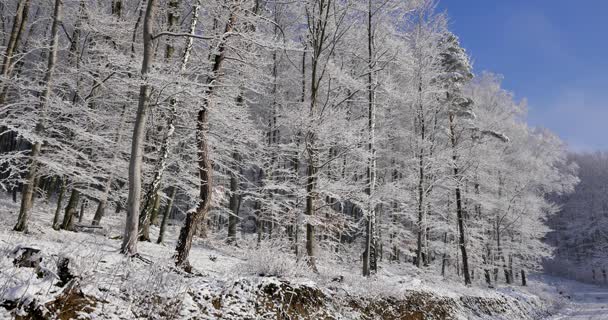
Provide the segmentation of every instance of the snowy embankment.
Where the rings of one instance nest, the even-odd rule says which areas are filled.
[[[186,274],[174,268],[171,258],[177,229],[172,226],[165,246],[145,242],[138,244],[142,258],[128,259],[119,254],[121,222],[117,217],[104,219],[105,227],[95,233],[56,231],[50,227],[45,215],[35,213],[28,234],[9,231],[16,207],[5,200],[0,200],[0,217],[5,221],[0,232],[0,317],[15,317],[23,319],[136,319],[427,319],[539,319],[547,317],[556,289],[532,280],[535,291],[504,287],[497,290],[464,287],[457,283],[436,278],[421,277],[416,269],[385,265],[373,279],[362,278],[357,270],[345,267],[351,263],[341,263],[320,257],[320,275],[311,274],[306,267],[295,263],[290,253],[279,250],[269,242],[257,247],[254,242],[241,239],[239,248],[227,247],[212,239],[195,242],[190,258],[196,274]],[[39,250],[40,266],[35,268],[15,265],[16,258],[24,252],[17,247],[29,247]],[[67,262],[69,267],[61,269],[56,266]],[[49,212],[40,202],[38,210]]]

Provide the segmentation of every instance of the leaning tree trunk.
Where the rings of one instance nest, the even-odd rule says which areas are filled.
[[[143,34],[144,51],[141,72],[142,82],[140,89],[137,113],[134,126],[131,150],[131,157],[129,165],[129,190],[127,204],[127,215],[121,251],[123,254],[133,255],[137,253],[137,244],[139,221],[140,204],[142,179],[142,169],[143,147],[145,136],[145,127],[148,114],[148,101],[151,89],[147,81],[148,72],[151,66],[154,53],[152,43],[152,25],[155,13],[156,0],[148,0],[144,21]]]
[[[35,130],[38,135],[44,131],[45,119],[44,111],[49,103],[53,74],[56,65],[59,36],[58,32],[59,27],[62,23],[62,10],[63,0],[55,0],[53,19],[51,30],[50,47],[47,65],[47,69],[43,81],[45,85],[44,91],[42,92],[39,110],[40,114],[37,125]],[[38,137],[32,148],[30,156],[31,160],[22,197],[21,206],[18,221],[14,228],[15,231],[26,231],[30,212],[33,202],[33,196],[38,166],[38,158],[41,151],[42,143]]]
[[[189,254],[192,244],[193,237],[197,227],[205,227],[200,224],[204,222],[210,207],[212,188],[212,168],[209,157],[208,150],[209,149],[207,136],[208,124],[208,102],[206,102],[207,107],[202,107],[198,116],[197,135],[198,159],[200,186],[200,199],[196,208],[188,212],[183,227],[181,228],[177,244],[175,257],[176,265],[188,272],[192,271],[188,260]]]
[[[191,271],[191,267],[188,259],[192,244],[193,237],[197,227],[206,228],[204,223],[210,207],[212,190],[212,166],[209,158],[208,133],[208,117],[216,87],[214,84],[218,80],[225,56],[226,46],[226,37],[233,29],[236,19],[236,13],[231,11],[229,19],[225,26],[224,35],[221,36],[217,52],[214,56],[212,71],[210,76],[207,80],[207,88],[204,101],[198,112],[196,133],[197,141],[197,151],[199,171],[200,189],[200,199],[197,207],[187,213],[185,222],[180,232],[177,244],[175,257],[176,265],[187,271]]]

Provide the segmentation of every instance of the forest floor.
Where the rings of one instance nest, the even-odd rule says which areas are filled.
[[[123,221],[122,215],[110,215],[102,221],[104,228],[86,232],[55,231],[50,226],[55,205],[41,200],[36,203],[27,235],[11,231],[19,207],[7,197],[0,198],[0,268],[0,318],[35,319],[199,319],[503,319],[545,319],[556,313],[555,319],[602,319],[608,293],[598,288],[547,277],[532,277],[528,287],[504,286],[494,289],[484,288],[481,280],[471,287],[464,287],[458,278],[444,279],[433,269],[420,270],[408,264],[382,263],[378,274],[370,279],[360,276],[359,261],[346,261],[338,255],[319,256],[319,274],[311,273],[305,265],[296,263],[291,250],[271,241],[265,241],[258,245],[253,236],[240,238],[238,247],[225,245],[225,234],[203,240],[198,238],[194,242],[190,260],[195,270],[195,274],[187,274],[173,267],[172,255],[179,226],[169,226],[165,244],[139,242],[140,259],[126,258],[118,252]],[[42,261],[38,268],[17,267],[14,263],[18,249],[25,247],[39,248]],[[70,283],[61,285],[57,264],[65,258],[69,259]],[[156,239],[158,228],[152,227],[152,240]],[[86,217],[92,217],[92,207]]]

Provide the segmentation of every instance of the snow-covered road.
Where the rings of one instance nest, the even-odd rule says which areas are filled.
[[[585,284],[567,280],[555,285],[563,297],[565,297],[567,302],[559,309],[557,314],[549,318],[549,320],[599,320],[608,320],[608,288]]]

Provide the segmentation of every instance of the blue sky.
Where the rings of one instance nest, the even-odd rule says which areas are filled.
[[[548,128],[559,135],[574,151],[608,150],[608,0],[440,0],[438,11],[447,10],[450,17],[450,27],[460,38],[462,44],[472,57],[476,73],[487,70],[504,76],[504,87],[515,94],[518,99],[528,98],[528,120],[531,125]]]

